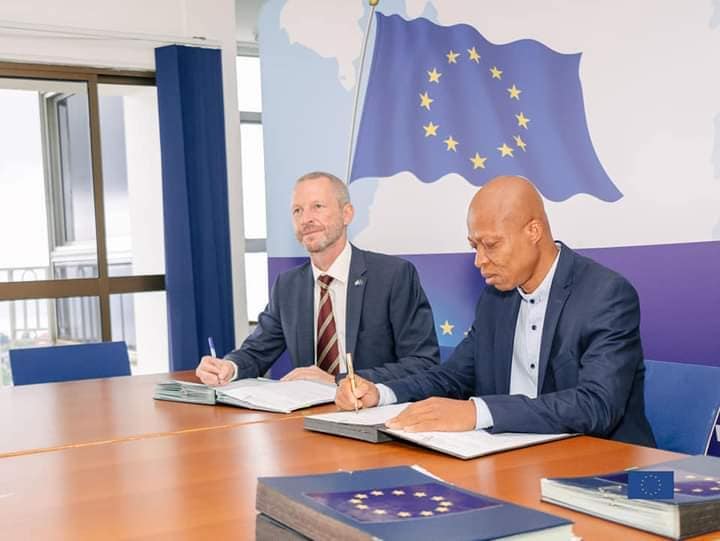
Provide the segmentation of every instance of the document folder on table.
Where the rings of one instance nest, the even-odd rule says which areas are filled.
[[[504,433],[492,434],[483,430],[475,430],[463,432],[418,432],[414,433],[385,428],[384,423],[401,412],[408,404],[402,403],[393,405],[365,409],[358,412],[342,412],[305,416],[304,421],[304,428],[311,430],[377,443],[389,441],[395,438],[406,440],[419,445],[463,459],[469,459],[507,450],[539,444],[573,436],[570,434],[542,434]]]
[[[264,477],[258,479],[256,509],[260,514],[258,520],[257,539],[371,540],[384,539],[438,540],[449,541],[496,539],[559,541],[572,539],[572,523],[565,519],[479,494],[447,483],[408,466],[289,477]]]
[[[173,380],[159,383],[156,386],[153,398],[160,400],[165,400],[212,405],[218,403],[251,409],[274,412],[287,413],[299,409],[334,402],[336,386],[306,380],[280,381],[258,378],[239,380],[223,386],[213,387],[197,383]]]
[[[631,470],[583,477],[541,479],[542,500],[578,511],[675,539],[694,536],[720,529],[720,458],[700,455]],[[639,478],[639,497],[634,497],[633,478]],[[671,473],[669,486],[661,486],[668,477],[666,473]]]

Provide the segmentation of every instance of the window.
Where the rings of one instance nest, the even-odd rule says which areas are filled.
[[[263,131],[261,113],[261,89],[260,64],[258,56],[238,56],[236,60],[237,74],[238,101],[241,126],[241,151],[245,244],[246,293],[247,297],[248,318],[251,323],[256,322],[258,316],[268,302],[268,260],[266,246],[267,228],[263,141]]]
[[[159,137],[156,93],[152,74],[109,74],[96,70],[0,63],[0,221],[0,374],[0,384],[9,384],[8,350],[14,348],[123,339],[128,344],[133,373],[167,370],[167,336],[164,287],[164,255]],[[151,333],[141,333],[138,322],[155,322]],[[160,353],[164,367],[157,366]]]

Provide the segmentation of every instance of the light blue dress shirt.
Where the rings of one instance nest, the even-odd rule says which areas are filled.
[[[525,293],[520,287],[516,288],[521,297],[514,338],[509,395],[521,394],[533,398],[537,397],[538,387],[539,360],[542,334],[549,295],[559,258],[560,247],[558,244],[558,253],[551,267],[540,285],[531,293]],[[492,427],[494,423],[491,413],[484,400],[478,397],[471,397],[476,407],[476,429],[483,429]],[[393,404],[398,400],[391,388],[379,383],[377,387],[379,394],[379,405]]]

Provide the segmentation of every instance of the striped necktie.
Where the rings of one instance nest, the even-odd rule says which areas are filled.
[[[317,329],[317,342],[316,346],[317,362],[318,367],[332,375],[337,375],[339,367],[339,351],[338,340],[335,321],[332,308],[332,301],[330,295],[329,286],[333,279],[330,275],[321,275],[318,279],[320,287],[320,297],[318,310]]]

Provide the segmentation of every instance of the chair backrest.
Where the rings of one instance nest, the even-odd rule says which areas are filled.
[[[646,414],[654,433],[658,448],[690,454],[704,454],[708,435],[717,410],[720,405],[720,367],[716,367],[683,363],[652,361],[648,360],[644,362],[646,367],[645,384],[645,400]]]
[[[130,375],[130,366],[126,342],[102,342],[95,343],[34,348],[13,349],[9,351],[9,357],[14,385],[21,385]]]

